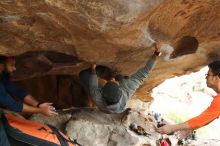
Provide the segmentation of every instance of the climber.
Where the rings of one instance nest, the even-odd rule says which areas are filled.
[[[193,130],[197,129],[204,126],[208,124],[220,116],[220,60],[212,62],[208,65],[209,69],[207,74],[206,75],[206,82],[207,86],[213,89],[217,94],[218,95],[214,96],[213,100],[208,108],[199,115],[185,122],[178,124],[167,124],[159,128],[156,128],[156,132],[157,131],[162,134],[166,134],[171,133],[176,131],[180,131],[180,139],[183,139],[192,134]]]
[[[46,103],[48,102],[42,103],[37,101],[34,97],[29,94],[24,90],[18,87],[10,81],[10,77],[13,72],[16,71],[16,65],[15,67],[16,62],[15,57],[9,57],[1,55],[0,56],[0,107],[9,109],[10,110],[17,112],[32,113],[39,113],[43,114],[47,116],[53,116],[57,115],[57,113],[55,109],[52,105],[52,103]]]
[[[80,72],[79,76],[82,82],[95,103],[97,107],[99,107],[101,110],[106,111],[112,113],[121,113],[125,111],[127,102],[129,99],[139,87],[141,85],[142,85],[145,79],[153,68],[155,66],[157,58],[161,55],[160,49],[162,44],[161,42],[156,42],[155,45],[155,50],[153,55],[149,61],[148,62],[146,66],[140,69],[134,74],[130,77],[129,78],[118,74],[114,71],[107,71],[108,77],[106,80],[108,82],[106,82],[103,87],[98,81],[98,77],[102,77],[105,72],[106,74],[106,72],[103,66],[97,66],[96,68],[96,64],[92,64],[90,68],[82,71]]]

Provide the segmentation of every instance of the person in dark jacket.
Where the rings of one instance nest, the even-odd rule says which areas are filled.
[[[47,116],[53,116],[57,115],[57,113],[55,109],[52,105],[52,103],[41,103],[39,102],[32,96],[29,93],[13,84],[10,79],[11,74],[15,71],[16,71],[16,65],[15,67],[16,62],[15,57],[9,57],[0,55],[0,107],[8,109],[12,111],[18,112],[31,113],[40,113]]]
[[[157,59],[161,54],[160,50],[161,46],[161,42],[156,42],[155,45],[155,51],[153,55],[149,61],[147,62],[146,66],[140,69],[130,77],[128,78],[123,77],[123,76],[116,73],[112,72],[110,76],[107,80],[107,82],[103,87],[98,81],[98,77],[104,76],[103,75],[105,71],[104,67],[98,66],[96,68],[96,64],[91,65],[91,68],[81,71],[79,75],[80,78],[85,87],[95,103],[97,107],[99,107],[101,110],[106,111],[112,113],[121,113],[125,111],[127,102],[134,93],[139,87],[139,86],[143,84],[145,80],[155,65]]]

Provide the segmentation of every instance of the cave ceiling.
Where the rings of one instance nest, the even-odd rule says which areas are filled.
[[[88,67],[91,62],[117,69],[121,74],[130,75],[143,66],[153,53],[152,40],[161,40],[165,43],[173,48],[172,52],[168,52],[168,56],[162,56],[153,72],[145,82],[145,86],[141,87],[136,94],[146,95],[154,87],[166,79],[177,75],[177,76],[197,70],[206,65],[213,60],[220,59],[220,0],[135,0],[133,1],[127,0],[26,0],[0,0],[0,54],[10,56],[17,56],[17,71],[14,77],[16,80],[20,80],[48,75],[77,75],[79,71]]]

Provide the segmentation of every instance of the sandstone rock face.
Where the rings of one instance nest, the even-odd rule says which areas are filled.
[[[54,126],[63,132],[64,130],[65,132],[66,124],[71,118],[71,112],[68,113],[63,113],[58,115],[60,116],[52,117],[47,117],[43,115],[39,114],[36,114],[32,117],[31,118],[32,121],[38,121],[36,122],[52,125]]]
[[[148,111],[149,105],[137,99],[130,100],[130,103],[132,108],[129,112],[120,114],[107,114],[100,111],[94,108],[93,109],[77,108],[65,112],[67,113],[62,112],[56,117],[50,117],[50,118],[40,115],[34,115],[31,119],[39,122],[52,125],[60,128],[71,138],[77,139],[79,143],[85,146],[93,145],[106,146],[158,146],[157,141],[162,135],[155,132],[154,128],[157,123],[153,116],[152,112]],[[220,144],[220,140],[200,139],[190,140],[184,145],[191,146],[216,146]],[[139,135],[132,131],[129,127],[132,122],[142,127],[148,134],[148,136]],[[169,138],[172,144],[173,145],[177,145],[177,139],[175,135],[167,136],[163,135],[163,137]]]
[[[83,0],[44,0],[38,1],[16,0],[0,0],[0,54],[18,56],[17,61],[18,70],[15,76],[15,80],[20,80],[48,75],[77,75],[79,71],[88,67],[90,62],[94,62],[114,68],[118,69],[123,74],[130,75],[144,65],[153,52],[152,45],[154,39],[161,39],[174,48],[171,55],[159,61],[153,72],[146,81],[144,86],[138,90],[137,95],[145,101],[151,100],[149,94],[152,88],[160,83],[165,79],[175,75],[181,75],[198,69],[215,59],[220,59],[220,31],[220,1],[216,0],[139,0],[132,1],[124,0],[95,0],[91,1]]]
[[[113,146],[117,145],[118,146],[122,146],[126,145],[131,146],[139,146],[144,144],[149,145],[156,145],[156,141],[160,134],[155,133],[154,131],[150,131],[155,121],[151,116],[147,116],[143,113],[135,111],[130,111],[129,113],[117,114],[107,114],[100,111],[96,109],[79,109],[77,110],[73,110],[71,119],[66,119],[66,115],[58,116],[59,118],[53,117],[55,118],[46,118],[40,115],[35,115],[32,119],[39,122],[47,124],[51,124],[55,126],[60,127],[60,121],[62,121],[65,128],[65,132],[69,137],[74,138],[81,144],[86,146],[88,145]],[[145,128],[147,132],[152,134],[152,137],[139,136],[130,130],[129,131],[129,126],[132,122],[136,122]],[[58,123],[56,119],[60,119]]]
[[[24,87],[27,91],[41,102],[49,102],[53,103],[54,106],[59,109],[62,108],[67,108],[73,106],[82,107],[89,106],[91,103],[91,98],[89,98],[84,88],[77,77],[68,75],[69,76],[59,75],[60,76],[54,75],[49,75],[51,76],[46,76],[42,77],[27,79],[23,81],[16,82],[20,87]]]

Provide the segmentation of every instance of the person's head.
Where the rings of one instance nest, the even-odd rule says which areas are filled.
[[[211,88],[216,89],[216,88],[220,82],[220,61],[214,61],[208,65],[209,69],[207,74],[206,76],[207,82],[207,86]]]
[[[9,56],[4,56],[0,55],[0,65],[2,69],[0,70],[3,71],[4,71],[11,74],[12,73],[15,71],[16,71],[16,65],[15,67],[16,61],[14,56],[7,57]]]
[[[119,101],[121,97],[122,92],[121,91],[118,84],[114,82],[110,81],[108,82],[103,86],[102,91],[102,95],[107,105],[112,105],[118,102],[119,102]]]

